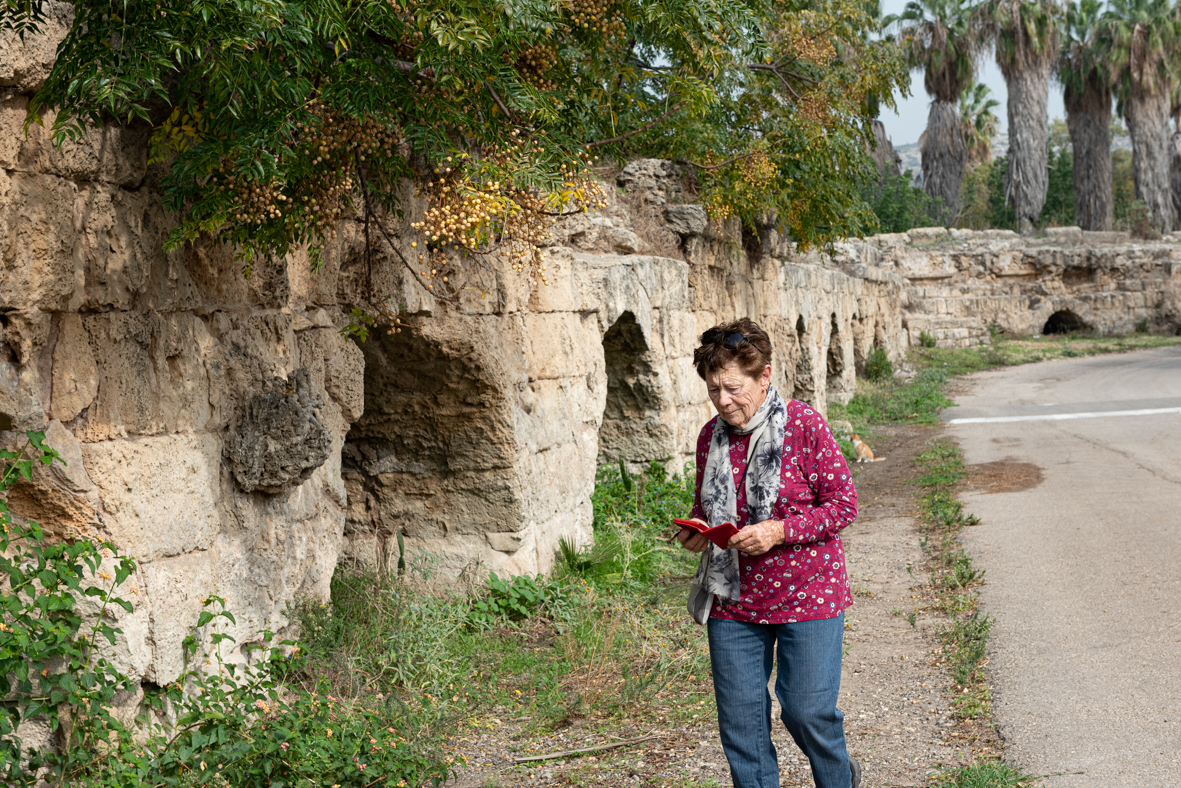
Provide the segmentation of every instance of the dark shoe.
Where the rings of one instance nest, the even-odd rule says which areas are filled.
[[[851,788],[859,788],[862,770],[858,761],[854,758],[850,756],[849,761],[852,775]]]

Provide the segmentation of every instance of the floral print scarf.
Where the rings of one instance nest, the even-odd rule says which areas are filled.
[[[772,385],[768,390],[764,401],[744,428],[738,429],[727,424],[719,415],[715,422],[701,487],[701,502],[711,528],[729,521],[737,525],[737,491],[730,459],[730,435],[751,435],[747,450],[746,497],[750,524],[770,519],[779,491],[787,415],[786,403]],[[710,542],[703,553],[689,593],[688,610],[695,620],[703,626],[708,619],[716,595],[736,602],[740,597],[739,561],[736,549],[722,549]]]

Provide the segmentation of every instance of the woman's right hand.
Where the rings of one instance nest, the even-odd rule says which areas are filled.
[[[702,534],[696,533],[687,528],[682,528],[677,535],[677,538],[685,549],[699,553],[705,551],[710,542]],[[692,522],[700,523],[704,527],[708,528],[708,524],[697,518],[692,518]]]

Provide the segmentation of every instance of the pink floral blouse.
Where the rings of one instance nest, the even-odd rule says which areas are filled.
[[[787,420],[779,501],[774,508],[772,519],[784,521],[786,542],[757,557],[739,553],[741,600],[736,602],[716,598],[710,617],[766,624],[790,623],[835,617],[852,604],[840,531],[857,518],[857,499],[850,471],[826,421],[810,405],[793,399],[787,403]],[[697,441],[695,502],[690,517],[707,520],[700,499],[702,480],[716,416],[704,426]],[[736,481],[744,478],[749,436],[731,437],[730,459]],[[744,484],[737,489],[738,528],[749,525]]]

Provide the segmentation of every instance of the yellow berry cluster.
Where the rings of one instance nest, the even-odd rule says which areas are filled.
[[[804,94],[803,99],[798,106],[798,110],[801,117],[817,125],[826,125],[831,119],[831,105],[827,96],[818,90],[810,90]]]
[[[387,0],[387,4],[395,15],[400,17],[405,26],[401,39],[395,48],[399,57],[408,60],[413,60],[414,53],[425,39],[425,34],[419,27],[414,15],[417,4],[412,0]]]
[[[351,203],[351,195],[356,184],[352,173],[358,159],[362,164],[369,159],[394,155],[400,139],[398,133],[389,125],[370,118],[360,120],[337,114],[317,100],[308,105],[312,118],[298,126],[295,147],[315,171],[293,183],[284,183],[277,180],[259,181],[235,172],[228,172],[224,163],[217,169],[223,187],[232,195],[234,206],[231,216],[238,224],[258,224],[281,221],[294,230],[299,223],[316,235],[335,237],[335,226]]]
[[[432,291],[437,279],[450,291],[448,248],[475,255],[498,254],[509,260],[513,271],[528,272],[534,286],[539,282],[548,285],[547,270],[540,251],[550,236],[549,229],[554,217],[567,213],[601,209],[607,205],[602,188],[589,172],[591,158],[581,151],[573,164],[560,164],[561,187],[547,193],[512,182],[510,174],[535,165],[535,159],[546,151],[536,142],[514,130],[510,142],[481,150],[478,158],[463,154],[447,158],[434,169],[435,178],[422,185],[420,193],[428,199],[422,220],[411,225],[420,235],[425,249],[419,253],[420,275]]]
[[[544,76],[557,64],[557,54],[556,47],[544,46],[533,46],[524,50],[514,62],[514,66],[522,79],[540,90],[556,90],[556,85]]]
[[[588,31],[598,32],[608,36],[621,35],[626,32],[623,22],[623,17],[616,12],[615,5],[615,0],[566,0],[565,6],[572,22],[575,27]]]

